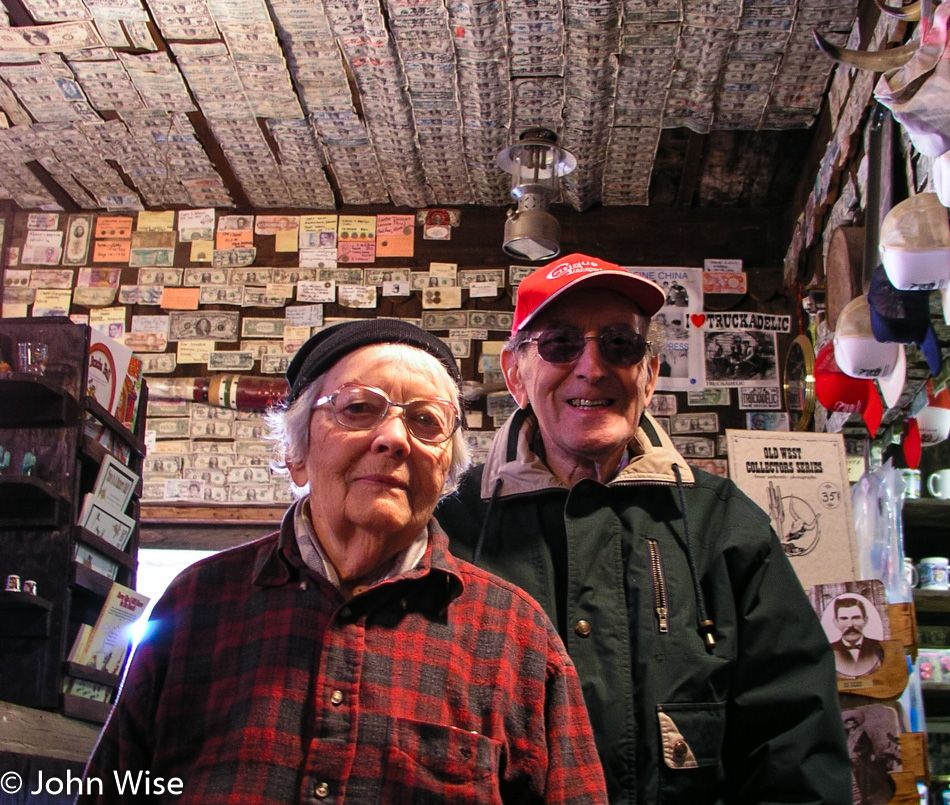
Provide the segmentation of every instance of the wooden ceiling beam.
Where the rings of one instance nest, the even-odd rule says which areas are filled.
[[[706,135],[690,131],[686,147],[675,205],[679,207],[691,207],[701,175],[701,165],[703,157]]]

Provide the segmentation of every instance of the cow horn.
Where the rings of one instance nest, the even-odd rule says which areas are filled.
[[[848,66],[878,72],[882,72],[900,67],[907,63],[917,50],[919,42],[913,42],[890,49],[871,52],[847,49],[833,44],[824,39],[818,32],[813,30],[813,34],[818,47],[835,61]]]
[[[875,0],[876,4],[882,12],[892,17],[902,21],[919,21],[921,17],[921,0],[917,0],[911,4],[897,8],[889,6],[882,0]]]

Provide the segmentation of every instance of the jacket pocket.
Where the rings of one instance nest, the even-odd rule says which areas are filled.
[[[689,802],[695,804],[717,802],[722,751],[726,724],[726,704],[722,702],[704,703],[669,703],[656,706],[661,747],[662,764],[658,802]]]
[[[405,720],[397,720],[393,740],[389,749],[381,802],[414,805],[418,803],[485,803],[493,805],[501,802],[498,776],[501,744],[481,734],[450,726]]]
[[[716,766],[720,762],[725,731],[726,702],[713,702],[709,703],[673,703],[657,705],[657,710],[662,752],[666,767],[672,769],[683,769]]]

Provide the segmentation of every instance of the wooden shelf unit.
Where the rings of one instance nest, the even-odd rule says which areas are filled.
[[[16,372],[0,372],[0,446],[10,451],[11,461],[0,477],[0,578],[11,574],[36,581],[38,595],[5,592],[0,598],[0,698],[13,705],[54,711],[99,723],[107,717],[111,705],[61,693],[66,675],[117,687],[121,677],[89,678],[103,673],[64,661],[82,623],[93,624],[114,580],[78,562],[74,557],[77,544],[87,545],[116,564],[116,581],[134,588],[137,567],[138,525],[122,551],[77,524],[84,495],[92,491],[100,464],[110,452],[96,437],[106,432],[117,449],[117,458],[140,475],[145,449],[144,439],[146,389],[140,394],[136,432],[131,432],[86,392],[86,369],[90,338],[90,328],[62,318],[0,320],[0,355],[10,362],[19,341],[40,341],[49,344],[47,371],[43,376]],[[138,522],[140,483],[124,513]],[[37,460],[30,474],[22,474],[24,456],[29,450]]]

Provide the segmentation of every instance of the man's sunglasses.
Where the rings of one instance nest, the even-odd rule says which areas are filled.
[[[527,339],[525,343],[535,343],[540,357],[550,363],[562,364],[575,362],[583,351],[587,341],[597,341],[601,355],[609,364],[626,367],[633,366],[642,360],[650,343],[635,331],[624,329],[609,329],[597,336],[585,336],[579,329],[558,327],[542,331],[538,336]]]

